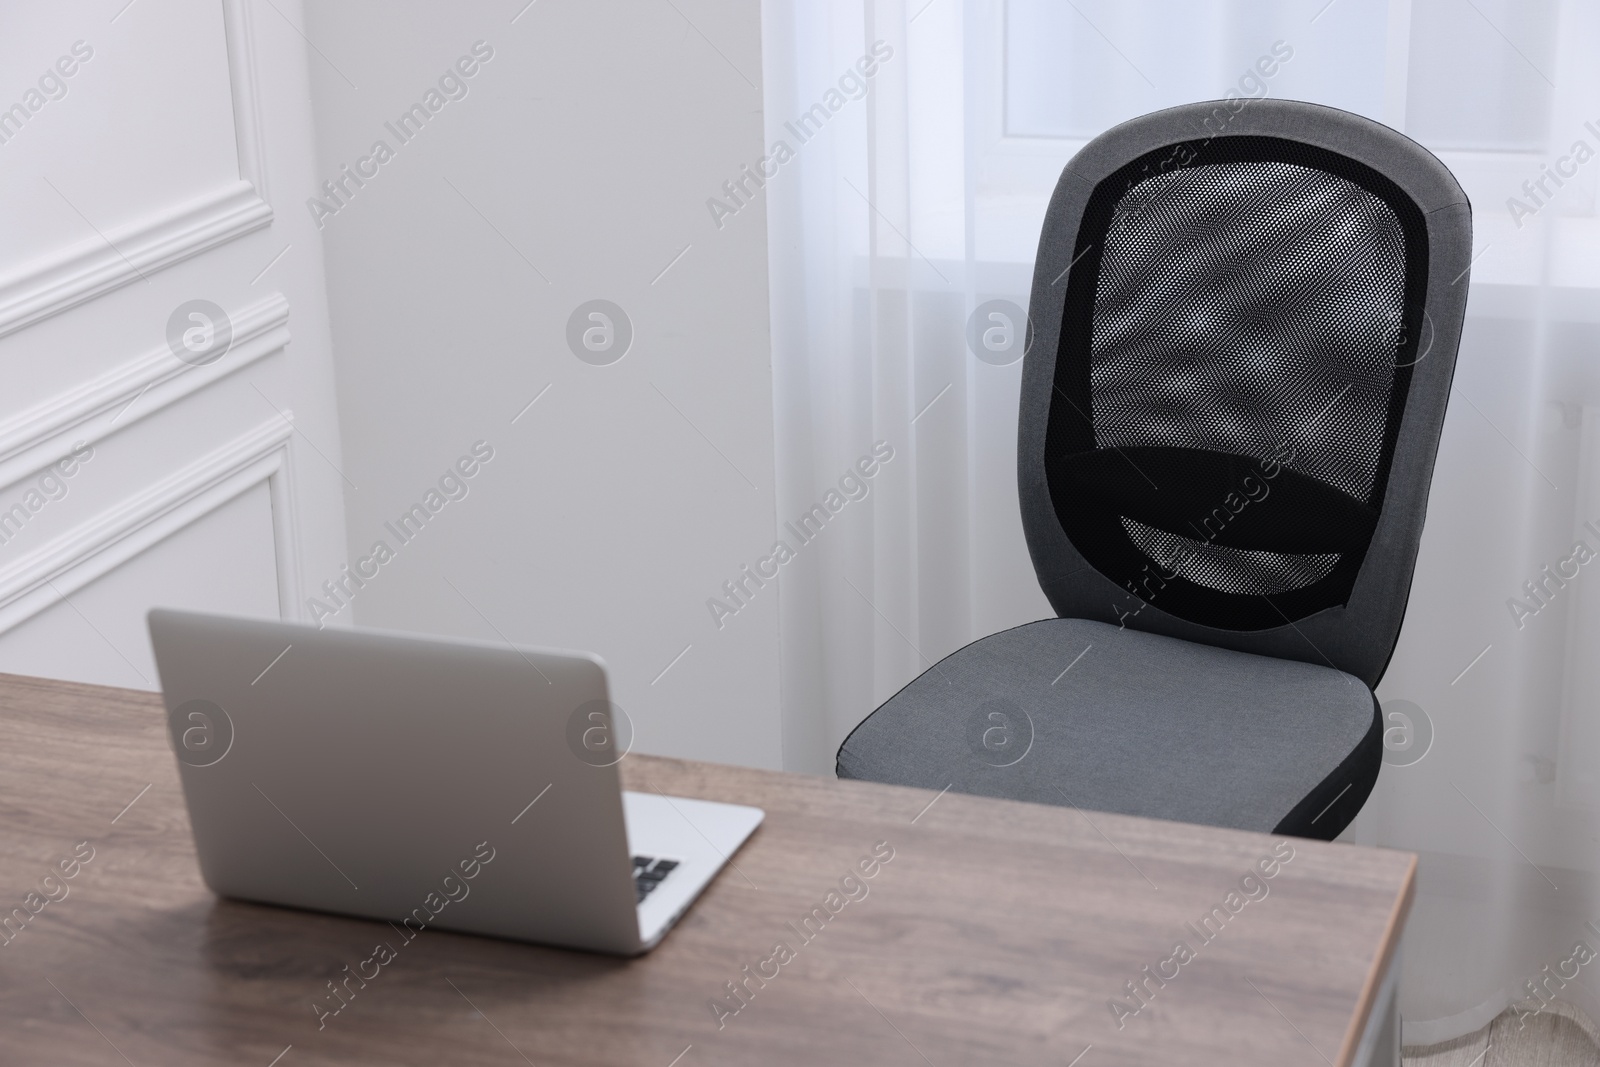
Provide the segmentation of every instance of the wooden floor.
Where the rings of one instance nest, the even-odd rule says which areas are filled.
[[[1509,1009],[1482,1029],[1460,1038],[1430,1046],[1408,1046],[1403,1049],[1404,1067],[1593,1067],[1600,1064],[1600,1035],[1595,1032],[1593,1024],[1574,1009],[1558,1003],[1548,1010],[1519,1024],[1517,1013]]]

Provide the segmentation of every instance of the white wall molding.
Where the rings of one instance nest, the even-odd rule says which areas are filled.
[[[306,446],[340,439],[320,231],[305,211],[274,212],[274,206],[297,205],[320,178],[304,40],[279,22],[273,3],[299,28],[309,16],[276,0],[165,0],[159,13],[136,4],[115,24],[116,43],[91,38],[96,56],[86,69],[99,85],[31,120],[13,163],[48,176],[67,202],[33,176],[27,194],[0,204],[0,233],[19,235],[11,256],[0,256],[0,346],[10,368],[0,409],[0,507],[31,500],[41,475],[81,442],[95,448],[95,461],[70,483],[70,497],[43,509],[0,549],[0,660],[7,669],[88,681],[123,682],[127,664],[101,648],[74,609],[80,607],[152,682],[142,635],[144,614],[153,604],[178,603],[200,610],[305,618],[303,584],[346,558],[341,480]],[[211,365],[193,366],[170,351],[165,326],[175,306],[203,296],[224,308],[232,331],[229,349]],[[51,56],[81,33],[70,5],[35,4],[17,26],[0,17],[19,54]]]
[[[298,619],[298,560],[291,501],[289,444],[293,429],[289,416],[273,418],[0,569],[0,635],[122,565],[155,544],[199,520],[247,490],[266,481],[272,499],[274,547],[281,615]]]
[[[52,254],[25,264],[0,280],[0,336],[5,336],[269,224],[273,212],[249,180],[242,179],[149,217],[105,231],[104,237],[93,236]]]
[[[240,177],[251,183],[262,200],[268,201],[264,145],[259,114],[253,24],[250,0],[223,0],[223,11],[226,30],[235,133],[238,152]]]
[[[289,340],[287,299],[275,293],[229,316],[234,336],[228,352],[214,363],[197,367],[178,360],[165,344],[153,348],[59,394],[0,421],[0,487],[14,483],[62,457],[79,441],[93,444],[157,412],[185,396],[226,377],[283,348]]]

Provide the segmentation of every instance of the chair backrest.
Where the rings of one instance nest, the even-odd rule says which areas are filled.
[[[1392,653],[1407,601],[1464,313],[1471,251],[1471,205],[1447,168],[1425,149],[1385,126],[1346,112],[1301,102],[1239,99],[1182,106],[1129,121],[1092,140],[1065,167],[1046,213],[1034,275],[1019,422],[1019,476],[1023,521],[1038,579],[1059,616],[1098,619],[1224,647],[1336,666],[1375,686]]]

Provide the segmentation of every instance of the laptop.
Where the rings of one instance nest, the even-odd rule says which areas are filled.
[[[617,765],[627,752],[626,718],[610,703],[605,665],[593,654],[155,609],[147,617],[203,881],[219,896],[387,921],[408,939],[421,929],[445,929],[620,955],[637,955],[654,947],[762,822],[760,808],[621,789]]]

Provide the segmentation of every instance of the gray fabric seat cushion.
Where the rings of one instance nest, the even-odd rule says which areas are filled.
[[[1082,619],[1050,619],[1007,630],[970,644],[920,675],[856,728],[838,751],[838,776],[960,792],[1258,831],[1332,837],[1360,809],[1376,775],[1382,752],[1375,698],[1362,680],[1330,667],[1238,652]]]

